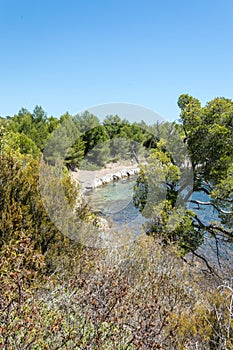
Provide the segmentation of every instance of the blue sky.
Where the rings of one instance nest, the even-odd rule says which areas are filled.
[[[233,97],[233,0],[91,0],[0,0],[0,116],[13,115],[22,107],[32,110],[37,103],[47,111],[48,115],[59,116],[68,110],[72,114],[95,105],[114,102],[123,102],[142,105],[156,111],[169,120],[177,119],[179,115],[177,100],[181,93],[188,93],[200,99],[203,104],[217,96]]]

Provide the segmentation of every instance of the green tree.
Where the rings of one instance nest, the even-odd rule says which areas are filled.
[[[149,231],[155,234],[159,233],[178,242],[181,249],[194,251],[203,240],[207,233],[215,239],[218,253],[218,242],[220,238],[232,240],[233,206],[232,202],[233,186],[232,179],[233,157],[233,102],[225,98],[216,98],[203,107],[197,99],[187,95],[181,95],[177,103],[181,109],[181,119],[182,125],[176,125],[167,123],[154,125],[154,133],[159,141],[156,146],[156,150],[149,157],[147,166],[142,169],[141,176],[136,187],[135,202],[145,216],[150,217],[151,221]],[[208,222],[204,221],[198,209],[209,206],[219,215]],[[201,191],[209,196],[206,201],[199,200]],[[184,188],[183,204],[178,198]],[[186,146],[191,163],[189,161],[185,148]],[[179,172],[184,174],[183,180]],[[190,205],[193,211],[189,210]]]
[[[194,171],[194,190],[208,194],[209,200],[204,202],[192,199],[192,202],[196,204],[200,207],[207,206],[212,207],[217,212],[220,219],[224,226],[219,223],[212,222],[207,225],[198,219],[195,224],[215,236],[221,235],[232,239],[232,227],[233,205],[232,197],[233,193],[232,188],[233,147],[232,138],[233,140],[233,101],[225,98],[216,98],[206,104],[207,105],[202,108],[199,101],[187,95],[181,95],[177,103],[181,108],[181,117],[186,135],[185,141],[187,142]]]
[[[42,107],[36,106],[32,114],[27,109],[23,108],[18,112],[18,114],[8,120],[9,122],[7,125],[8,130],[15,132],[22,133],[31,139],[37,146],[42,152],[49,136],[49,124],[47,116]]]
[[[90,113],[87,111],[83,112],[85,113],[75,115],[73,118],[74,122],[80,133],[84,133],[100,125],[99,118],[94,115]]]
[[[1,154],[0,163],[0,177],[1,181],[0,190],[0,213],[1,217],[0,228],[0,247],[5,245],[10,241],[14,241],[19,240],[23,231],[31,240],[35,250],[44,254],[54,247],[54,245],[61,245],[68,241],[58,230],[52,222],[45,210],[39,191],[39,170],[40,166],[39,161],[27,156],[16,154],[10,154],[5,152]],[[52,177],[50,172],[51,177],[46,180],[52,186],[51,191],[54,191],[53,200],[54,207],[58,216],[60,211],[59,194],[56,192],[57,182],[61,182],[68,202],[72,208],[76,202],[77,190],[72,184],[68,175],[64,176],[59,180],[57,176]]]
[[[109,159],[110,151],[109,146],[109,142],[105,142],[109,140],[109,136],[104,126],[102,124],[91,129],[84,133],[81,137],[85,144],[85,158],[87,161],[97,165],[98,166],[103,166]]]
[[[140,175],[137,180],[134,192],[134,203],[140,210],[143,216],[149,219],[146,228],[147,233],[155,238],[162,237],[164,243],[175,242],[179,245],[180,252],[184,254],[193,249],[197,249],[199,245],[203,242],[202,235],[196,230],[192,224],[192,212],[185,208],[186,185],[187,179],[184,169],[175,164],[169,152],[164,150],[166,146],[165,140],[160,140],[157,144],[157,148],[150,151],[150,155],[147,159],[147,164],[141,165]]]

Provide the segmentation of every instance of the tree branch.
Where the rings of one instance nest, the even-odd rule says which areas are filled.
[[[209,201],[210,202],[205,202],[197,200],[191,200],[188,202],[193,203],[199,205],[212,206],[219,212],[226,215],[232,215],[233,213],[232,211],[226,211],[220,208],[216,205],[213,203]]]
[[[229,230],[225,229],[222,227],[214,225],[210,224],[212,225],[210,225],[206,228],[210,230],[216,230],[219,231],[228,237],[233,238],[233,232]],[[212,232],[214,231],[210,231]]]
[[[198,258],[204,261],[207,267],[212,274],[216,274],[216,273],[212,267],[211,267],[206,259],[191,248],[189,246],[185,246],[184,244],[184,247],[189,249],[192,254]]]

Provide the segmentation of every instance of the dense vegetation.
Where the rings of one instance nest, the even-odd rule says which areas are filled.
[[[217,98],[211,101],[203,108],[198,100],[188,95],[181,95],[177,103],[181,109],[181,115],[183,142],[174,132],[172,136],[169,126],[166,131],[167,135],[163,135],[156,148],[151,150],[147,165],[142,168],[141,176],[138,181],[138,186],[135,198],[135,203],[147,217],[151,218],[151,225],[150,230],[153,235],[161,234],[171,241],[178,241],[180,247],[184,252],[193,251],[202,243],[206,234],[214,238],[218,254],[218,243],[224,240],[231,243],[233,236],[232,230],[233,209],[232,205],[233,181],[232,173],[233,157],[233,101],[223,98]],[[215,220],[207,222],[198,214],[198,210],[206,206],[211,207],[215,213]],[[205,201],[199,200],[196,196],[190,197],[190,184],[191,192],[207,194]],[[196,210],[192,211],[183,205],[187,201],[196,205]],[[186,145],[191,162],[192,170],[186,160]]]
[[[219,260],[219,266],[215,266],[197,250],[207,236],[213,238],[217,248],[225,240],[230,248],[232,239],[233,149],[233,101],[223,98],[216,98],[203,107],[198,100],[188,95],[181,95],[177,103],[181,109],[181,123],[166,123],[149,126],[143,122],[131,123],[117,116],[107,116],[102,123],[91,113],[72,116],[67,113],[59,118],[48,117],[41,107],[36,106],[32,113],[24,109],[14,116],[0,119],[0,213],[0,289],[0,346],[4,349],[169,349],[233,349],[233,292],[231,282],[232,270],[230,265]],[[69,206],[74,209],[75,221],[88,222],[92,216],[87,207],[75,207],[79,188],[72,182],[67,170],[79,167],[95,169],[124,158],[133,159],[139,162],[141,170],[135,189],[134,202],[149,220],[145,235],[140,236],[134,243],[124,241],[120,248],[95,249],[86,247],[62,234],[51,221],[44,207],[39,190],[40,164],[50,168],[47,181],[52,190],[62,186]],[[212,206],[218,219],[207,223],[202,218],[197,208],[188,207],[188,203],[200,207]],[[59,198],[54,190],[53,205],[58,217],[63,215],[59,202]],[[63,176],[56,177],[56,162],[62,152]],[[208,201],[204,202],[189,196],[194,192],[208,194]],[[53,141],[63,140],[61,145]]]

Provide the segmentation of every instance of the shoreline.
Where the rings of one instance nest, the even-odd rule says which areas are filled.
[[[119,180],[123,178],[129,177],[133,175],[138,175],[140,170],[138,163],[128,163],[118,162],[116,163],[110,163],[104,168],[97,170],[91,171],[93,170],[85,170],[77,169],[77,171],[70,171],[70,175],[73,180],[81,185],[82,195],[87,191],[93,190],[95,188],[100,187],[110,182]]]

